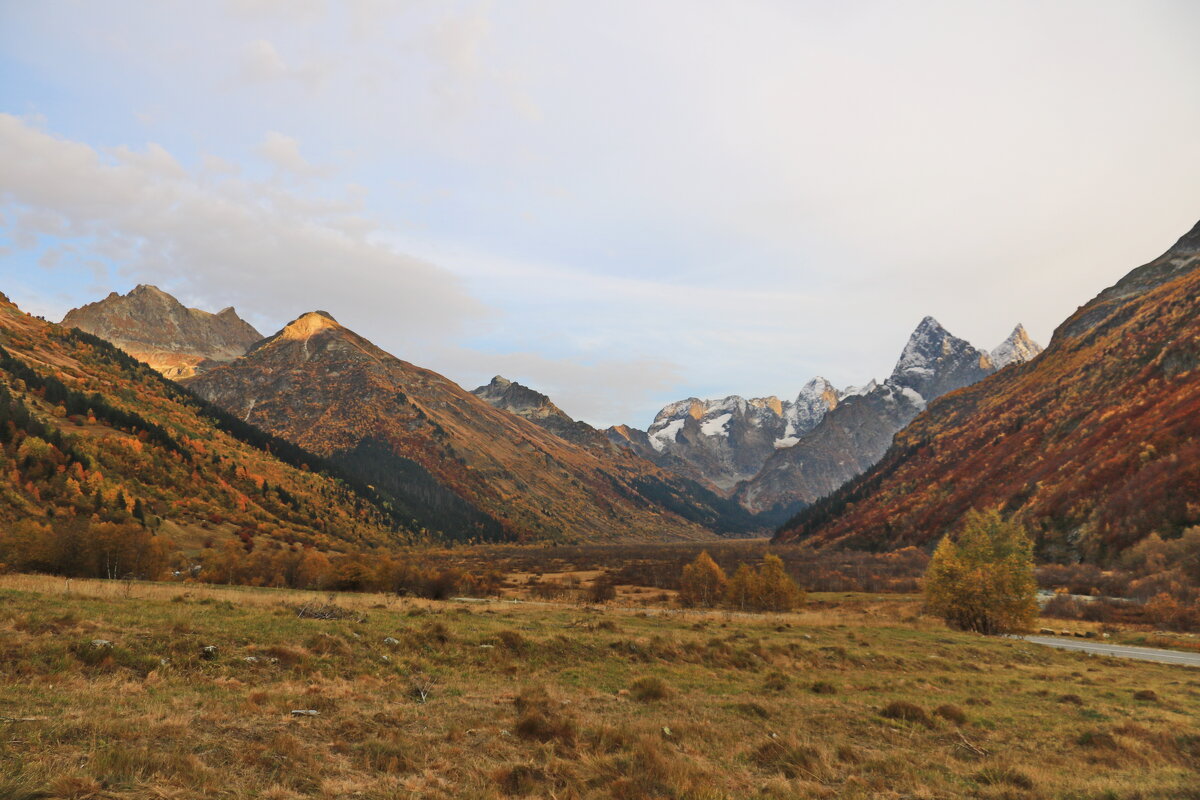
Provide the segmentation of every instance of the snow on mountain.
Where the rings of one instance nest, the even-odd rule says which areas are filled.
[[[1031,338],[1022,324],[1018,324],[1008,338],[989,353],[991,360],[997,370],[1014,363],[1023,363],[1031,360],[1042,352],[1042,347]]]

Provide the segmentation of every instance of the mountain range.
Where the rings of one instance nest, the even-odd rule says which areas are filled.
[[[910,336],[890,377],[880,385],[874,381],[839,390],[822,377],[816,377],[803,386],[794,401],[781,401],[775,397],[746,399],[736,395],[717,400],[687,399],[664,406],[646,432],[622,425],[607,429],[608,438],[659,465],[695,479],[706,480],[764,519],[782,521],[801,507],[829,493],[879,460],[895,435],[934,398],[977,381],[1003,367],[1031,359],[1042,350],[1019,324],[1008,338],[988,354],[953,336],[931,317],[926,317]]]
[[[530,413],[537,421],[492,405],[439,374],[394,357],[320,311],[304,314],[235,361],[215,367],[187,381],[193,391],[244,420],[322,456],[386,496],[397,511],[418,527],[457,539],[534,541],[698,539],[712,536],[712,532],[747,532],[760,527],[737,505],[700,486],[610,446],[598,435],[591,441],[565,415],[516,386],[493,382],[493,400]],[[551,425],[576,440],[552,433]]]
[[[1043,558],[1106,562],[1153,531],[1167,538],[1200,521],[1200,294],[1200,222],[1161,256],[1134,270],[1079,309],[1057,328],[1045,353],[936,400],[901,433],[874,468],[799,513],[777,533],[776,540],[875,548],[931,545],[970,509],[996,506],[1034,531]]]
[[[732,396],[714,402],[691,398],[664,407],[646,432],[623,425],[600,431],[567,415],[542,393],[500,376],[469,393],[439,374],[395,358],[318,311],[302,315],[272,337],[245,344],[255,333],[229,309],[216,315],[186,307],[158,288],[144,285],[70,312],[64,320],[98,336],[113,336],[131,355],[157,359],[150,364],[241,419],[320,455],[387,498],[388,508],[409,527],[459,539],[522,540],[689,538],[712,532],[742,534],[769,529],[874,463],[898,431],[932,398],[995,371],[991,356],[950,335],[930,317],[917,327],[888,381],[839,390],[819,376],[808,382],[793,401]],[[1040,351],[1020,327],[995,352],[997,361],[1020,362]]]

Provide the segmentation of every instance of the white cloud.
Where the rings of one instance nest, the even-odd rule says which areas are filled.
[[[301,154],[299,140],[275,131],[269,131],[258,148],[258,153],[277,168],[301,176],[313,176],[326,171],[308,162]]]
[[[376,243],[357,232],[362,222],[344,216],[347,204],[302,198],[266,185],[235,179],[202,185],[162,148],[152,144],[144,152],[116,147],[109,156],[86,145],[55,137],[12,116],[0,114],[0,188],[10,207],[22,210],[12,233],[27,243],[32,236],[70,237],[96,252],[108,252],[122,259],[117,271],[132,280],[160,283],[191,297],[235,301],[265,319],[286,320],[316,304],[349,318],[360,317],[361,298],[371,296],[389,299],[371,308],[376,325],[419,340],[434,339],[458,329],[481,310],[456,278],[435,266]]]

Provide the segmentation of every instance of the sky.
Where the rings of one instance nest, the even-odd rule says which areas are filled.
[[[70,308],[149,282],[207,311],[231,306],[266,335],[307,311],[320,308],[398,357],[441,372],[470,389],[499,373],[548,393],[566,412],[595,424],[648,425],[662,404],[689,396],[793,396],[815,374],[844,386],[887,376],[911,331],[926,314],[981,348],[991,349],[1021,321],[1042,344],[1070,313],[1135,266],[1153,259],[1200,219],[1200,5],[1191,0],[1122,2],[1057,0],[862,2],[451,0],[215,0],[209,3],[0,0],[0,289],[29,312],[57,320]]]

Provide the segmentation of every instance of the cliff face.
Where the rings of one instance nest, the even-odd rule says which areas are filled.
[[[232,307],[215,314],[184,306],[178,300],[154,286],[140,285],[125,295],[112,293],[104,299],[68,312],[61,324],[68,328],[77,328],[105,339],[139,360],[143,361],[167,377],[176,378],[190,377],[217,363],[230,361],[242,355],[263,336],[239,317]]]
[[[1035,532],[1043,557],[1107,561],[1152,531],[1168,537],[1200,522],[1200,347],[1200,223],[1163,255],[1132,272],[1073,314],[1056,331],[1044,354],[939,399],[899,434],[879,464],[853,482],[800,513],[777,533],[778,541],[811,540],[816,543],[881,548],[932,544],[969,509],[998,506]]]

